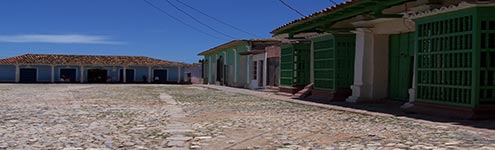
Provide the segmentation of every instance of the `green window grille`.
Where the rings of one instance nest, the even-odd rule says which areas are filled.
[[[354,66],[355,40],[355,35],[330,35],[326,36],[320,37],[313,39],[314,57],[314,75],[315,89],[324,90],[335,90],[341,88],[349,88],[353,82]]]
[[[304,86],[309,84],[310,62],[310,44],[304,43],[299,43],[295,44],[286,44],[281,46],[281,58],[280,81],[281,86],[291,86],[289,87]]]
[[[495,44],[495,18],[493,15],[495,11],[493,11],[493,6],[490,10],[485,8],[480,10],[480,30],[481,28],[480,35],[480,48],[481,52],[480,59],[480,91],[479,95],[480,99],[480,104],[495,104]]]
[[[488,102],[494,100],[493,71],[494,65],[492,65],[493,54],[494,48],[490,48],[495,41],[494,36],[495,29],[490,29],[490,23],[495,20],[493,14],[494,7],[475,7],[457,11],[416,19],[417,31],[417,100],[420,101],[468,107],[474,108],[479,106],[480,102]]]
[[[292,87],[293,86],[294,70],[294,47],[290,45],[285,45],[281,47],[281,56],[280,75],[280,85],[284,86],[288,86]]]

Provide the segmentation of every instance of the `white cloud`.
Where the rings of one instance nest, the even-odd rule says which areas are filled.
[[[0,35],[0,42],[17,43],[52,43],[73,44],[123,44],[125,43],[114,41],[112,41],[109,37],[103,36],[85,35],[71,34],[61,35],[39,34],[31,34],[27,35]]]

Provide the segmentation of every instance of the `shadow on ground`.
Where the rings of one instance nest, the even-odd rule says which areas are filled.
[[[375,112],[389,114],[399,117],[404,116],[402,117],[407,117],[417,119],[430,121],[435,122],[448,123],[458,125],[467,126],[475,128],[495,130],[495,119],[475,120],[466,120],[454,118],[450,118],[430,115],[413,113],[407,112],[400,108],[405,102],[398,101],[392,100],[384,100],[377,102],[369,102],[351,103],[343,101],[332,101],[334,102],[311,100],[303,100],[308,101],[325,104],[339,106],[349,108],[364,110],[372,112]]]

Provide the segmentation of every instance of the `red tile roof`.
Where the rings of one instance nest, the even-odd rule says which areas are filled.
[[[324,9],[320,11],[314,13],[310,15],[297,19],[292,21],[277,28],[270,33],[275,33],[283,29],[294,25],[297,23],[301,22],[327,14],[340,9],[341,8],[354,4],[362,0],[347,0],[342,3]]]
[[[188,66],[184,63],[174,62],[162,60],[141,56],[110,56],[88,55],[71,55],[49,54],[26,54],[22,55],[3,59],[0,59],[0,64],[38,64],[61,65],[142,65],[149,66],[147,65],[160,66]]]
[[[270,33],[275,34],[282,34],[288,32],[285,30],[290,30],[290,29],[298,26],[299,25],[304,25],[311,22],[311,21],[323,18],[329,15],[334,14],[334,12],[336,16],[339,16],[346,15],[346,12],[339,12],[345,10],[345,8],[349,8],[352,10],[357,10],[364,11],[359,14],[367,12],[368,11],[372,11],[373,7],[367,5],[366,3],[376,3],[381,7],[390,7],[394,5],[402,4],[402,3],[410,1],[415,1],[413,0],[386,0],[388,1],[382,0],[347,0],[337,5],[329,7],[320,11],[314,13],[310,15],[294,20],[277,28]],[[336,17],[339,18],[331,22],[335,22],[340,21],[347,18],[340,18]],[[358,14],[350,13],[350,16],[354,16],[358,15]],[[351,7],[355,6],[359,5],[365,5],[354,8]]]

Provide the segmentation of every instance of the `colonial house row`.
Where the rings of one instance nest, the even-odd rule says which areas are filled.
[[[282,44],[280,81],[281,91],[295,93],[302,90],[308,93],[309,98],[322,98],[330,100],[345,100],[349,102],[370,101],[385,99],[393,99],[406,103],[403,107],[411,111],[426,112],[433,110],[452,116],[470,118],[494,116],[495,104],[495,2],[491,0],[351,0],[286,24],[272,31],[275,37],[293,39]]]
[[[280,41],[273,39],[254,39],[252,40],[234,40],[202,52],[198,54],[205,57],[202,61],[203,65],[203,74],[204,82],[208,84],[214,84],[245,88],[254,89],[264,89],[270,86],[278,86],[278,74],[280,49],[279,48]]]
[[[147,57],[137,56],[102,56],[80,55],[25,54],[20,56],[0,59],[0,82],[40,83],[56,83],[60,82],[83,83],[144,83],[148,82],[161,83],[182,83],[184,80],[184,69],[187,65],[182,63],[172,62]]]

